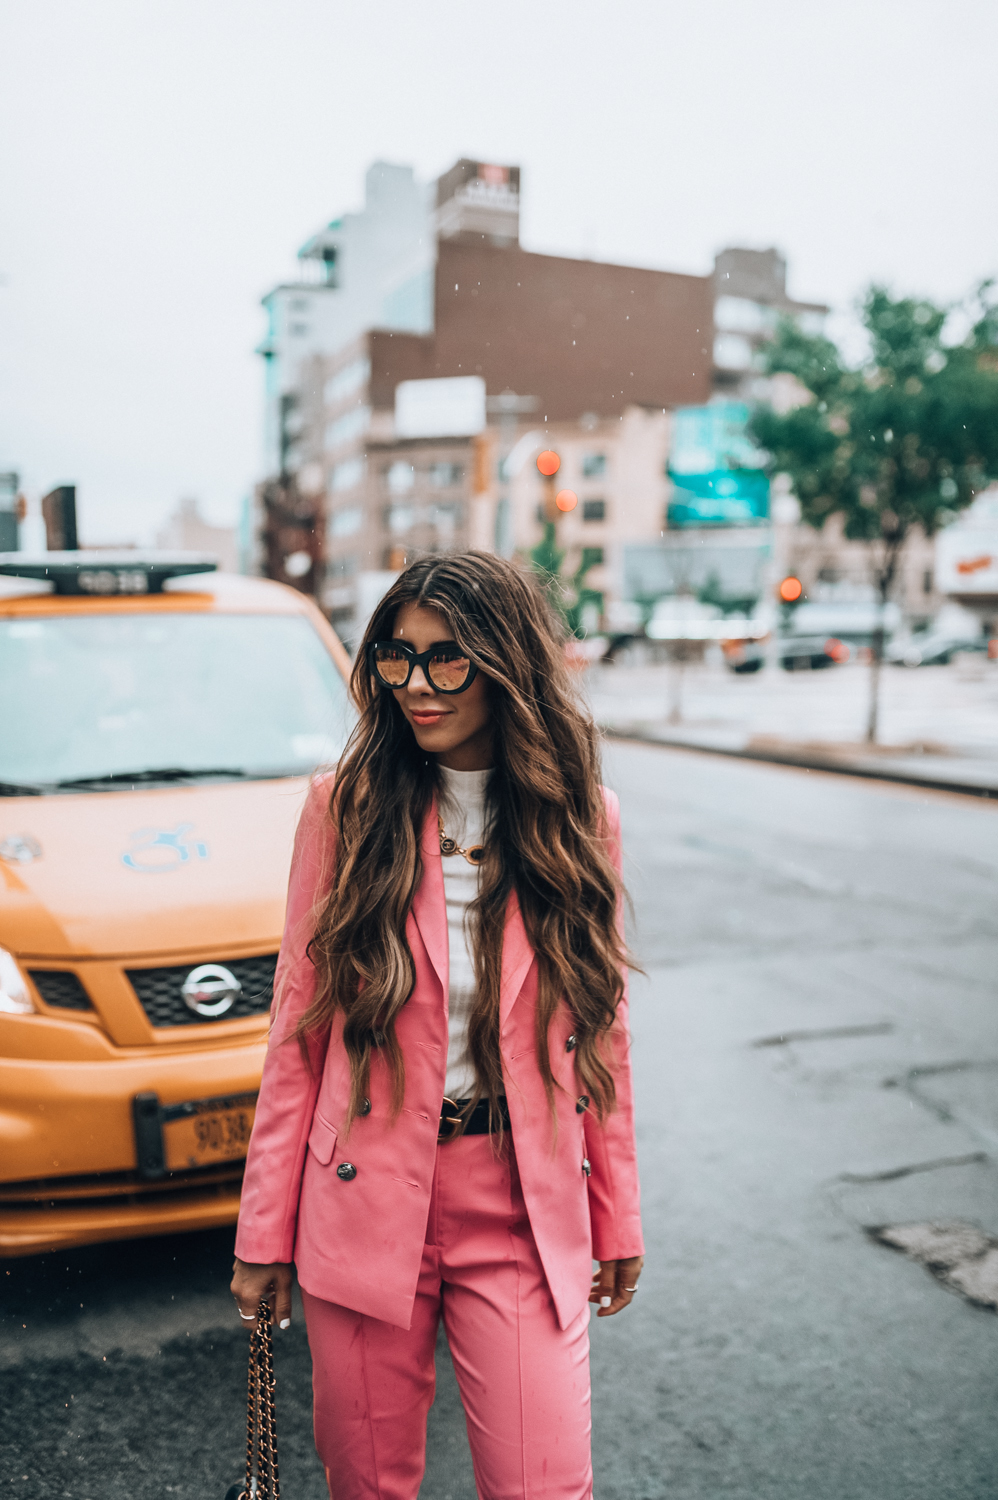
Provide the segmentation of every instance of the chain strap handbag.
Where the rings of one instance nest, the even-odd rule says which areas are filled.
[[[244,1483],[234,1483],[227,1492],[225,1500],[280,1500],[274,1391],[276,1384],[273,1368],[272,1334],[269,1302],[265,1299],[260,1302],[256,1327],[250,1336],[248,1373],[246,1466]]]

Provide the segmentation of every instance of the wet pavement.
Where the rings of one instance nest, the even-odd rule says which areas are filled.
[[[946,1253],[986,1256],[998,1229],[998,995],[998,807],[961,797],[643,746],[610,745],[607,778],[621,792],[634,912],[634,948],[647,973],[634,979],[634,1050],[649,1256],[639,1298],[627,1314],[593,1325],[594,1447],[598,1496],[617,1500],[989,1500],[995,1493],[998,1435],[994,1421],[995,1313],[925,1261],[937,1254],[921,1225],[964,1226]],[[241,1470],[246,1348],[226,1290],[232,1235],[221,1232],[5,1262],[0,1368],[5,1413],[2,1494],[70,1500],[219,1496]],[[321,1500],[324,1483],[310,1446],[308,1353],[300,1319],[276,1341],[282,1481],[289,1500]],[[472,1500],[474,1489],[453,1377],[443,1351],[423,1495],[430,1500]]]

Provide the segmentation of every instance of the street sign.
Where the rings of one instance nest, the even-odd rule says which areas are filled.
[[[671,452],[667,472],[675,485],[668,506],[669,528],[711,527],[765,524],[769,516],[769,480],[763,468],[763,456],[747,435],[749,408],[744,402],[720,401],[705,406],[680,408],[675,412]]]

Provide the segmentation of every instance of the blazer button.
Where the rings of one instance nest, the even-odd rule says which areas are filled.
[[[590,1106],[590,1100],[589,1096],[583,1095],[577,1099],[575,1107],[577,1113],[581,1114]]]
[[[565,1044],[565,1048],[566,1052],[571,1052],[576,1048],[577,1040],[575,1034],[571,1034],[568,1038]]]
[[[587,1158],[583,1158],[582,1165],[582,1169],[587,1178],[591,1176],[591,1164]]]
[[[371,1113],[372,1105],[370,1100],[364,1097],[358,1112],[362,1116],[366,1116]]]
[[[343,1162],[336,1168],[336,1174],[342,1181],[349,1181],[355,1178],[357,1174],[357,1169],[354,1164],[347,1162]]]

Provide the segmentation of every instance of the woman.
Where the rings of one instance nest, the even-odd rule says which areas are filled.
[[[621,937],[619,815],[615,797],[599,787],[596,730],[571,701],[554,619],[538,586],[511,564],[483,553],[415,562],[399,577],[371,619],[352,678],[360,720],[335,775],[315,779],[296,837],[270,1040],[243,1187],[232,1290],[248,1327],[264,1296],[281,1328],[290,1321],[292,1262],[297,1266],[313,1360],[316,1443],[334,1500],[415,1500],[423,1476],[427,1413],[433,1398],[435,1335],[442,1315],[463,1399],[479,1494],[487,1500],[540,1496],[579,1500],[591,1494],[587,1300],[611,1317],[633,1299],[642,1262]]]

